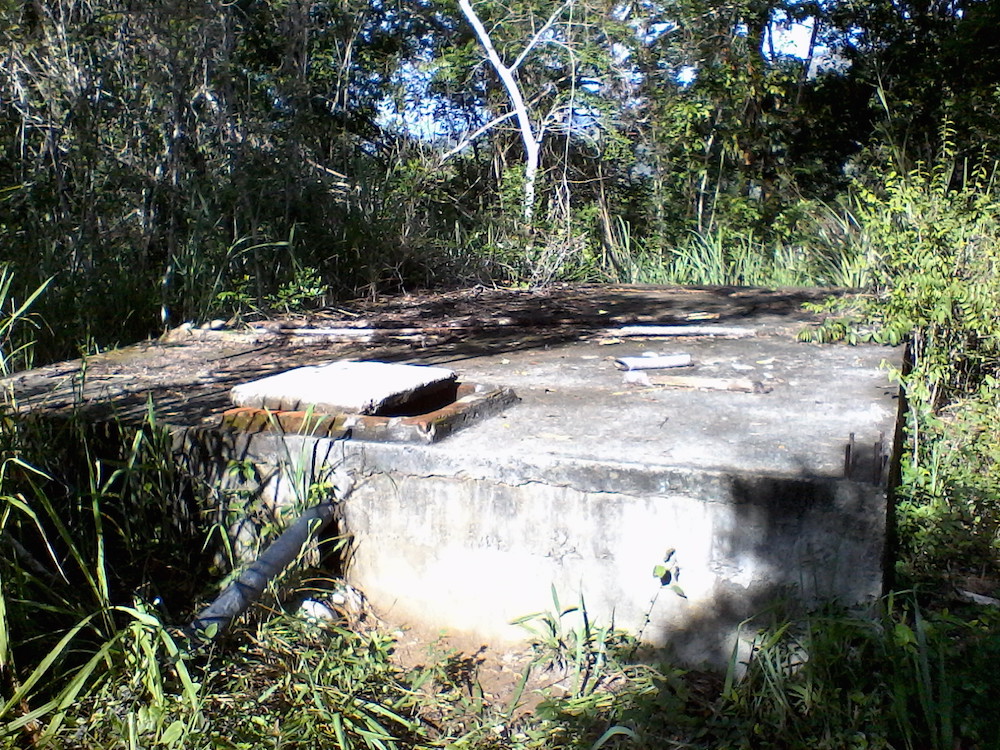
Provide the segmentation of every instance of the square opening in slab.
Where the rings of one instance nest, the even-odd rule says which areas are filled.
[[[238,407],[227,410],[222,416],[222,428],[251,433],[299,434],[332,439],[347,439],[378,442],[429,443],[438,441],[458,430],[476,423],[505,409],[519,400],[513,389],[460,382],[455,380],[446,387],[433,389],[412,400],[398,404],[387,414],[361,414],[348,412],[326,413],[312,409],[298,410],[276,410],[254,407]]]
[[[461,385],[457,380],[449,380],[425,389],[400,402],[388,405],[376,411],[373,416],[388,417],[414,417],[424,415],[439,410],[456,402]]]

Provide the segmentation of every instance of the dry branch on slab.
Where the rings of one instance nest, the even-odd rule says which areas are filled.
[[[627,376],[634,374],[630,372],[626,374],[626,381],[652,387],[667,388],[684,388],[688,389],[756,393],[767,393],[771,391],[771,387],[763,382],[742,378],[717,378],[701,376],[671,376],[665,375],[650,377],[645,373],[638,373],[643,377],[641,382]]]
[[[680,336],[703,337],[747,338],[756,336],[756,329],[740,327],[710,326],[690,326],[678,325],[676,326],[624,326],[619,328],[606,330],[605,335],[615,337],[676,337]]]

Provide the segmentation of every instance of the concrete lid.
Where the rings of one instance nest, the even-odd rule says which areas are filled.
[[[853,434],[857,456],[868,461],[880,441],[887,450],[894,439],[899,390],[881,363],[901,360],[902,350],[886,347],[806,344],[789,337],[759,336],[740,339],[701,338],[647,342],[628,340],[612,343],[581,341],[549,348],[484,356],[461,361],[461,379],[481,383],[500,383],[513,389],[522,400],[502,415],[464,429],[433,448],[437,453],[454,453],[464,472],[472,472],[477,459],[506,472],[519,459],[552,472],[552,465],[568,461],[590,463],[611,475],[610,462],[646,467],[667,466],[750,474],[836,477],[845,475],[845,452]],[[633,383],[614,363],[624,357],[639,356],[645,351],[682,351],[692,357],[692,365],[682,370],[649,371],[650,385]],[[758,388],[702,389],[699,380],[733,384],[744,380],[762,385]],[[682,371],[692,387],[657,384]]]
[[[335,361],[326,364],[302,367],[235,386],[229,393],[235,406],[285,410],[301,410],[311,408],[320,413],[376,414],[400,407],[406,403],[444,388],[457,379],[455,372],[447,368],[369,361]]]

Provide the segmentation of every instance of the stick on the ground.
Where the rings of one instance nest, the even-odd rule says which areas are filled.
[[[752,393],[770,393],[771,387],[761,382],[742,378],[716,378],[700,376],[663,376],[649,377],[650,385],[654,386],[676,388],[687,388],[705,390],[730,391]]]
[[[625,326],[615,329],[607,329],[604,335],[623,337],[675,337],[680,336],[703,337],[710,337],[715,336],[733,338],[741,338],[752,337],[756,335],[756,329],[737,327],[715,326],[651,326]]]

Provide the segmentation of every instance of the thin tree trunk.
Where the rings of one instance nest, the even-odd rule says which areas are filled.
[[[523,193],[523,217],[526,224],[530,224],[533,217],[533,209],[535,201],[535,192],[537,175],[540,161],[540,142],[534,139],[530,140],[525,139],[524,143],[526,154]]]
[[[524,182],[522,196],[522,215],[526,224],[530,224],[533,217],[536,181],[540,163],[540,153],[545,127],[540,124],[536,132],[520,87],[514,74],[521,63],[572,0],[561,5],[529,42],[513,64],[508,66],[502,61],[492,42],[488,32],[468,0],[459,0],[459,7],[468,20],[488,59],[501,81],[509,97],[513,112],[516,117],[525,152]],[[497,122],[507,118],[498,118]]]

